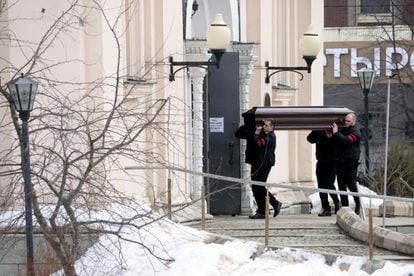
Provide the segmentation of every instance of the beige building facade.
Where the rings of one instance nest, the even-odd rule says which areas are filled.
[[[119,97],[127,96],[126,104],[132,109],[144,111],[152,110],[153,101],[169,98],[168,108],[164,108],[157,123],[142,132],[140,138],[142,150],[147,153],[143,159],[122,157],[117,161],[120,166],[111,168],[110,162],[105,165],[109,172],[108,177],[126,194],[143,200],[152,206],[160,206],[166,203],[168,178],[173,184],[173,203],[177,205],[200,198],[204,177],[198,173],[203,172],[203,142],[206,123],[202,120],[206,70],[195,67],[178,71],[173,82],[169,81],[169,56],[178,61],[207,61],[210,57],[205,39],[205,32],[216,13],[222,13],[232,32],[231,43],[227,51],[238,52],[240,59],[240,111],[245,111],[255,106],[263,106],[268,97],[272,106],[312,106],[323,105],[323,66],[322,51],[312,66],[312,74],[304,73],[303,81],[296,73],[283,72],[272,76],[270,85],[265,83],[265,61],[269,61],[272,66],[305,66],[299,47],[299,39],[310,23],[314,26],[323,40],[323,1],[296,0],[288,1],[260,0],[206,0],[192,1],[168,0],[81,1],[74,7],[63,1],[38,1],[20,0],[1,13],[1,27],[12,31],[14,37],[3,37],[0,54],[1,86],[5,90],[5,83],[17,74],[29,72],[31,77],[39,82],[39,94],[33,115],[49,105],[52,100],[47,98],[48,89],[58,89],[69,97],[77,97],[92,87],[98,79],[106,84],[93,90],[95,95],[112,98],[116,87],[120,88]],[[277,131],[276,163],[267,182],[314,185],[314,149],[306,141],[307,131]],[[13,144],[15,137],[12,125],[4,123],[0,146],[3,150]],[[251,207],[251,197],[248,185],[242,185],[242,212],[247,212]],[[3,122],[10,122],[10,111],[3,96],[0,111]],[[62,29],[71,26],[63,32],[50,32],[50,26],[57,22]],[[241,162],[241,178],[248,178],[249,168]],[[42,57],[34,67],[30,67],[32,58]],[[96,109],[96,102],[90,101],[91,113]],[[71,8],[71,17],[62,15]],[[103,105],[101,110],[110,110],[109,106]],[[195,1],[198,5],[197,11],[192,8]],[[176,172],[173,167],[185,169]],[[34,119],[31,127],[38,125]],[[78,86],[75,94],[74,83]]]

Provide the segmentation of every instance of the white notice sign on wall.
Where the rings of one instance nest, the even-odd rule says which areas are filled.
[[[210,125],[209,123],[210,128],[210,132],[213,133],[213,132],[218,133],[224,133],[224,117],[210,117]]]

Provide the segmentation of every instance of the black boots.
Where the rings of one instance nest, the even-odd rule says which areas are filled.
[[[356,205],[355,209],[355,213],[358,215],[360,215],[361,210],[361,206],[360,205]]]
[[[273,205],[272,205],[274,209],[274,212],[273,217],[275,217],[279,214],[281,210],[282,204],[280,201],[277,201],[277,203]]]
[[[273,217],[274,217],[278,216],[281,210],[282,204],[280,201],[276,201],[276,203],[271,204],[274,210]],[[249,218],[252,219],[264,219],[265,217],[265,215],[257,212],[255,214],[249,215]]]
[[[342,204],[339,202],[335,204],[335,215],[339,210],[340,209],[342,208]]]
[[[323,217],[327,216],[331,216],[331,211],[329,210],[323,210],[322,212],[318,214],[318,216]]]
[[[331,211],[329,206],[329,209],[325,209],[319,214],[318,215],[318,216],[323,217],[327,216],[331,216]],[[335,205],[335,215],[342,207],[342,206],[340,202],[337,202]]]
[[[264,214],[256,213],[252,215],[249,215],[249,219],[264,219],[265,217],[265,215]]]

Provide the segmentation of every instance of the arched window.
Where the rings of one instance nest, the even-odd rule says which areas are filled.
[[[266,107],[270,107],[271,105],[271,99],[269,93],[266,93],[265,95],[264,102],[264,106]]]
[[[231,41],[239,41],[239,0],[185,0],[184,25],[184,39],[204,39],[207,28],[211,23],[215,14],[222,13],[225,21],[231,30],[232,37]],[[194,12],[194,4],[196,4],[197,9]]]

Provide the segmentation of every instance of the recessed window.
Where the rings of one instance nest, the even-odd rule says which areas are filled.
[[[364,14],[372,14],[385,13],[389,13],[391,12],[390,7],[390,0],[361,0],[361,13]]]
[[[390,24],[392,19],[391,16],[391,0],[357,0],[357,24],[361,26],[365,25],[369,25]]]

